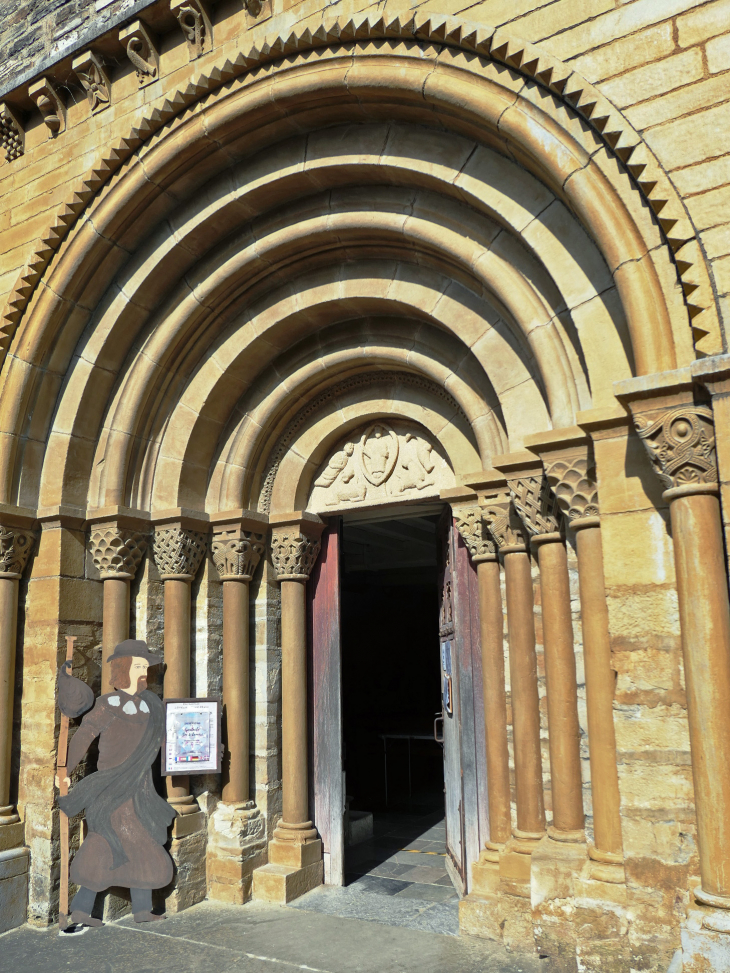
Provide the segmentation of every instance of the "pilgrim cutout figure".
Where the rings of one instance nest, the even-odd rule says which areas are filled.
[[[59,806],[70,817],[85,811],[88,833],[71,863],[70,879],[80,887],[71,904],[70,924],[97,927],[104,924],[92,915],[97,893],[114,886],[129,888],[135,921],[144,923],[166,917],[152,913],[152,890],[164,887],[172,881],[173,862],[164,845],[168,837],[168,827],[177,812],[155,790],[151,768],[159,754],[164,735],[164,707],[157,695],[147,689],[147,669],[162,662],[161,656],[150,653],[144,641],[130,639],[118,644],[110,657],[113,692],[98,697],[93,708],[84,717],[68,748],[65,784],[95,738],[99,738],[97,771],[80,780],[68,795],[59,798]]]

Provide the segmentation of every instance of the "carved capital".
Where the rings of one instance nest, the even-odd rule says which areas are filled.
[[[90,533],[90,544],[92,559],[103,581],[110,578],[133,579],[146,551],[148,540],[146,535],[137,530],[121,528],[115,524],[100,524],[92,527]]]
[[[561,517],[556,499],[542,470],[531,475],[527,475],[508,479],[510,494],[515,508],[528,533],[534,535],[557,533],[561,531]]]
[[[482,514],[485,522],[500,551],[509,552],[526,550],[529,542],[524,530],[523,525],[514,507],[509,493],[500,493],[494,496],[485,498],[482,502]]]
[[[193,60],[208,52],[212,47],[212,23],[205,4],[203,0],[172,0],[170,7],[171,12],[175,15],[185,36],[188,47],[189,59]]]
[[[561,511],[570,522],[600,515],[595,468],[590,447],[586,444],[563,450],[541,454],[547,477]]]
[[[172,525],[155,528],[153,544],[153,556],[162,580],[191,580],[195,577],[206,550],[207,537],[204,533],[177,525]]]
[[[139,86],[144,86],[156,80],[159,75],[159,54],[156,46],[145,25],[141,21],[137,20],[131,23],[119,33],[119,41],[125,45],[128,58],[134,66]]]
[[[72,64],[72,69],[79,79],[85,90],[91,111],[95,113],[108,107],[111,102],[111,82],[99,57],[90,50],[75,58]]]
[[[34,546],[36,535],[30,530],[23,528],[0,523],[0,578],[19,579],[22,575]]]
[[[495,542],[488,532],[482,516],[482,511],[477,503],[456,506],[452,506],[452,513],[458,530],[468,549],[471,560],[475,563],[488,560],[495,560],[497,556],[497,550]]]
[[[50,133],[51,138],[65,131],[66,126],[66,111],[64,103],[50,78],[45,77],[30,86],[29,95],[36,105],[43,116],[43,120]]]
[[[7,162],[11,162],[20,157],[24,154],[24,144],[25,132],[18,116],[6,103],[0,103],[0,144],[4,150]]]
[[[716,485],[718,481],[713,414],[709,406],[688,403],[668,408],[635,411],[633,417],[637,431],[647,451],[653,467],[666,490]]]
[[[299,524],[273,527],[271,541],[272,560],[277,580],[307,580],[319,554],[321,547],[320,537],[305,532]]]
[[[212,542],[212,558],[222,580],[251,580],[261,557],[265,550],[265,533],[247,530],[238,526],[228,529],[224,529],[216,533]]]

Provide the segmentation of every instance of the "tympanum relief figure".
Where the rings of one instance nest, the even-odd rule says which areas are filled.
[[[383,503],[396,499],[413,499],[423,496],[437,496],[440,490],[454,484],[453,472],[439,450],[424,432],[411,423],[377,421],[339,444],[324,464],[314,482],[308,505],[309,509],[326,511],[333,508]]]

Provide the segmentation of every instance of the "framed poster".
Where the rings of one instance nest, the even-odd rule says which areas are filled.
[[[220,733],[221,725],[221,708],[219,700],[208,698],[193,699],[164,699],[165,715],[165,736],[162,754],[162,775],[167,776],[212,773],[221,773]]]

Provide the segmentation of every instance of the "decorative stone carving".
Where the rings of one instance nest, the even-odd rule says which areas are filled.
[[[459,506],[452,506],[452,512],[456,525],[469,552],[471,559],[474,563],[496,559],[496,544],[488,532],[482,516],[482,511],[477,503]]]
[[[190,60],[196,59],[212,48],[212,23],[203,0],[172,0],[170,7],[172,13],[176,16],[186,38]]]
[[[216,533],[212,543],[212,557],[222,581],[232,579],[250,581],[265,549],[265,534],[246,530],[237,527]]]
[[[445,553],[439,605],[439,635],[442,640],[454,635],[454,630],[453,577],[451,559],[451,543],[449,539],[445,545]]]
[[[86,91],[87,97],[92,113],[96,113],[108,107],[111,102],[111,83],[100,59],[92,51],[88,51],[73,60],[72,68]]]
[[[718,480],[716,459],[713,414],[710,407],[699,405],[687,404],[670,409],[655,410],[633,414],[638,434],[647,450],[654,469],[666,489],[702,484],[716,484]]]
[[[513,503],[527,531],[531,534],[558,533],[561,528],[561,517],[557,502],[542,471],[533,476],[524,476],[516,478],[508,478],[508,484]]]
[[[304,532],[298,524],[273,528],[271,540],[272,560],[278,580],[307,580],[319,554],[321,547],[320,538],[311,536]]]
[[[138,20],[130,24],[120,32],[119,37],[120,42],[125,44],[128,57],[135,69],[140,88],[158,79],[159,74],[159,55],[156,47],[144,24]]]
[[[330,509],[390,502],[394,499],[438,496],[439,490],[454,484],[453,473],[442,455],[422,430],[412,424],[400,421],[389,422],[379,420],[359,430],[338,446],[324,465],[315,480],[307,507],[311,510],[326,511]]]
[[[19,579],[22,575],[33,548],[35,540],[35,535],[32,531],[22,528],[0,524],[0,578]]]
[[[562,513],[571,521],[591,517],[598,517],[599,511],[598,490],[596,481],[595,468],[587,446],[553,456],[549,453],[542,455],[547,477]]]
[[[482,514],[485,522],[500,551],[505,549],[524,550],[528,547],[528,539],[525,533],[522,522],[515,509],[510,494],[505,492],[492,497],[487,497],[482,503]]]
[[[29,87],[29,96],[35,103],[42,115],[44,122],[52,138],[66,130],[66,112],[64,103],[50,78],[44,77]]]
[[[110,578],[133,579],[146,551],[148,540],[144,534],[136,530],[120,528],[113,524],[101,524],[92,528],[90,534],[90,543],[92,559],[103,580]]]
[[[4,150],[7,162],[11,162],[24,154],[24,129],[17,115],[6,103],[0,103],[0,144]]]
[[[206,534],[178,526],[165,526],[155,529],[153,545],[153,555],[155,563],[163,580],[178,579],[191,580],[195,577],[206,550]]]

